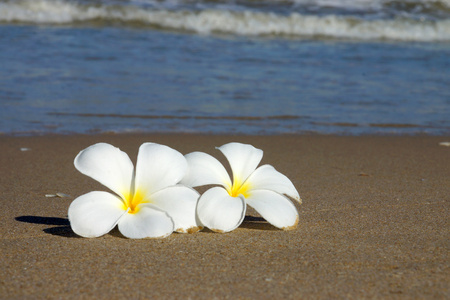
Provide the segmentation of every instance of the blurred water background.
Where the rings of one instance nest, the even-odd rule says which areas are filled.
[[[118,132],[177,132],[249,134],[298,134],[311,133],[352,135],[369,134],[416,134],[449,135],[450,128],[450,0],[121,0],[0,0],[0,134],[25,135]]]

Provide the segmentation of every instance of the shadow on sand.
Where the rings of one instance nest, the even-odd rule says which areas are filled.
[[[75,238],[73,237],[78,237],[72,230],[70,226],[69,220],[65,218],[50,217],[34,216],[19,216],[14,219],[20,222],[36,224],[53,225],[57,225],[57,227],[51,227],[42,230],[46,233],[59,236],[68,237]]]
[[[280,230],[266,221],[266,220],[261,217],[249,216],[245,216],[243,223],[239,227],[248,229],[257,230],[276,231]]]
[[[58,236],[73,238],[79,238],[79,236],[74,233],[70,226],[70,221],[66,218],[48,217],[36,216],[20,216],[15,218],[16,221],[27,223],[37,224],[52,225],[56,225],[56,227],[52,227],[43,229],[45,233]],[[262,230],[275,231],[280,229],[275,227],[262,218],[260,217],[249,216],[245,216],[243,223],[239,226],[242,228],[256,230]],[[124,238],[120,233],[116,227],[108,233],[116,237]],[[210,230],[205,228],[201,231],[209,233],[214,233]]]

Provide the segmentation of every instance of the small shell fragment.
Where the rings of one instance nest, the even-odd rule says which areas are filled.
[[[58,197],[60,198],[71,197],[70,195],[63,193],[59,193],[59,192],[55,194],[46,194],[45,197],[50,198]]]
[[[450,147],[450,142],[440,142],[439,145],[442,146]]]
[[[70,195],[63,193],[58,193],[60,192],[56,193],[56,197],[57,196],[61,198],[68,197],[72,197]]]
[[[29,148],[24,147],[20,148],[20,151],[25,152],[23,151],[28,151],[32,150]]]

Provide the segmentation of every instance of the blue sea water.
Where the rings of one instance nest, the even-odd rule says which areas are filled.
[[[259,134],[417,134],[448,135],[450,130],[450,3],[445,1],[408,0],[396,1],[333,1],[329,0],[265,1],[118,1],[21,0],[0,2],[0,134],[23,135],[117,132],[175,132]]]

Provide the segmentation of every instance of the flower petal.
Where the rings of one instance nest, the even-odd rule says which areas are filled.
[[[75,167],[82,173],[96,180],[124,198],[128,195],[132,182],[134,168],[130,159],[126,153],[115,147],[109,144],[103,143],[98,143],[83,150],[77,155],[74,161]]]
[[[213,187],[205,192],[200,198],[197,207],[197,213],[201,223],[212,230],[218,232],[228,232],[233,230],[241,224],[245,216],[246,208],[246,204],[243,196],[235,197],[231,197],[226,190],[220,187]]]
[[[270,223],[275,226],[282,229],[287,230],[293,229],[297,226],[299,218],[297,210],[293,203],[286,197],[270,190],[252,190],[249,196],[246,198],[247,204],[254,208],[260,215]]]
[[[107,192],[99,191],[93,191],[76,198],[70,205],[68,211],[68,216],[72,230],[77,234],[84,237],[98,237],[104,235],[114,228],[118,221],[126,212],[124,208],[122,200],[117,196]]]
[[[281,194],[285,194],[293,198],[301,204],[301,200],[298,192],[291,181],[284,175],[276,170],[270,165],[263,165],[255,170],[249,177],[247,181],[249,185],[249,189],[253,190],[264,189],[271,190]]]
[[[242,184],[247,178],[256,168],[260,162],[263,155],[263,151],[252,146],[252,145],[237,143],[229,143],[217,148],[219,150],[224,154],[228,161],[232,170],[233,176],[233,184]]]
[[[133,214],[128,213],[121,218],[118,224],[119,230],[125,237],[130,238],[138,239],[150,237],[151,238],[162,238],[171,234],[175,228],[172,220],[166,213],[151,205],[142,205],[137,213]]]
[[[175,227],[175,231],[185,233],[193,233],[198,231],[202,228],[196,216],[196,207],[200,194],[194,189],[181,185],[177,185],[163,189],[151,195],[151,200],[153,205],[166,212],[172,218]]]
[[[185,155],[189,168],[188,167],[188,172],[181,182],[182,184],[193,187],[211,184],[219,184],[225,187],[231,186],[231,179],[223,165],[215,158],[208,154],[201,152],[193,152]]]
[[[143,193],[150,194],[170,186],[175,185],[180,182],[187,172],[187,162],[183,155],[179,152],[167,146],[153,143],[145,143],[140,146],[137,160],[136,169],[135,187],[143,192]]]

